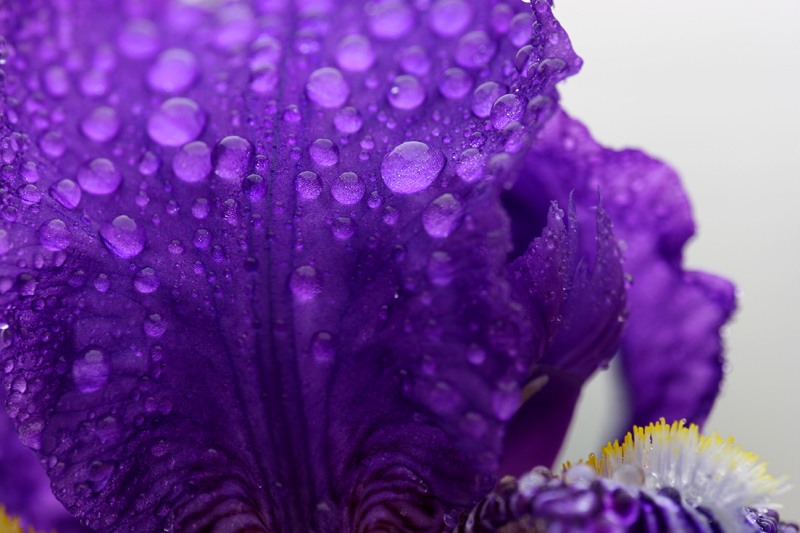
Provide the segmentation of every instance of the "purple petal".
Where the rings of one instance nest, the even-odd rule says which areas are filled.
[[[529,326],[511,295],[505,263],[511,236],[499,195],[555,84],[581,66],[548,5],[451,2],[426,12],[402,0],[371,2],[266,0],[252,6],[231,2],[210,13],[200,4],[132,3],[123,10],[89,2],[58,10],[33,2],[18,5],[8,18],[10,40],[2,130],[5,181],[0,277],[9,325],[4,360],[14,362],[4,381],[26,380],[27,387],[7,405],[23,442],[45,459],[56,493],[71,511],[102,531],[255,530],[440,529],[445,509],[467,507],[489,487],[498,462],[503,427],[519,402],[519,385],[533,362]]]
[[[671,420],[685,418],[696,423],[704,422],[718,391],[722,373],[720,329],[729,318],[735,306],[733,286],[726,280],[707,274],[684,271],[681,266],[683,245],[695,233],[689,203],[674,172],[664,164],[634,150],[617,152],[600,147],[580,123],[559,112],[545,125],[528,157],[524,172],[507,198],[514,219],[516,247],[520,247],[526,235],[517,229],[532,217],[541,219],[544,207],[553,199],[565,200],[572,192],[579,210],[601,189],[604,207],[614,222],[615,233],[625,242],[626,271],[632,275],[629,297],[630,317],[622,343],[623,367],[630,386],[633,405],[632,423],[641,425],[661,417]],[[585,242],[580,248],[590,250]]]
[[[0,501],[8,515],[20,517],[22,526],[26,529],[30,526],[43,531],[56,530],[62,533],[85,533],[89,531],[67,512],[50,490],[50,481],[33,453],[21,444],[11,421],[4,412],[0,412]],[[6,395],[4,388],[0,388],[0,402],[5,403]],[[12,385],[11,395],[18,394],[21,383],[18,381],[16,391]]]
[[[527,388],[532,395],[514,416],[505,437],[505,450],[502,474],[519,475],[537,465],[552,464],[566,434],[582,385],[598,368],[605,365],[618,349],[626,310],[626,293],[623,275],[621,254],[615,238],[610,219],[602,207],[598,205],[596,215],[597,227],[596,250],[591,271],[587,264],[588,258],[580,256],[579,242],[581,238],[575,206],[570,199],[568,226],[564,225],[562,212],[553,206],[549,212],[547,226],[526,252],[511,265],[519,286],[528,288],[529,299],[523,303],[534,318],[547,331],[546,344],[540,348]]]

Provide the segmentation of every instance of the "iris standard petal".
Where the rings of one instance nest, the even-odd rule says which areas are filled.
[[[616,151],[605,149],[592,139],[585,127],[559,111],[544,126],[526,160],[525,170],[506,199],[515,224],[515,246],[519,249],[526,234],[516,229],[533,216],[541,221],[547,203],[553,199],[564,201],[572,193],[580,215],[600,188],[603,197],[604,207],[614,224],[614,231],[625,244],[625,270],[633,277],[629,292],[630,317],[622,343],[622,364],[631,392],[633,423],[644,424],[663,416],[673,419],[685,418],[698,423],[704,421],[718,392],[722,373],[720,329],[728,320],[735,306],[734,289],[730,282],[709,274],[685,271],[681,265],[683,247],[694,231],[689,203],[674,172],[664,164],[634,150]],[[581,248],[589,254],[592,245],[583,240]]]
[[[511,297],[505,264],[511,237],[499,194],[539,118],[537,99],[581,65],[547,4],[451,3],[426,11],[405,1],[269,0],[254,3],[138,2],[118,4],[25,2],[7,8],[8,44],[2,129],[4,179],[1,283],[8,333],[6,384],[25,379],[25,391],[8,403],[22,441],[45,459],[57,497],[92,527],[105,531],[192,529],[230,531],[367,530],[380,527],[437,531],[447,510],[467,507],[491,486],[501,447],[502,427],[519,403],[520,388],[533,359],[525,313]]]
[[[626,316],[626,289],[623,274],[622,257],[609,216],[599,204],[596,209],[596,248],[592,266],[588,264],[589,258],[583,254],[579,244],[585,237],[579,227],[576,206],[570,198],[568,216],[555,207],[551,207],[548,216],[548,225],[523,255],[514,261],[511,266],[520,289],[517,294],[529,293],[523,304],[533,318],[531,322],[547,328],[546,342],[539,346],[524,393],[526,401],[512,419],[505,437],[505,449],[502,474],[520,475],[536,465],[552,464],[564,439],[583,383],[600,367],[605,366],[618,349]]]

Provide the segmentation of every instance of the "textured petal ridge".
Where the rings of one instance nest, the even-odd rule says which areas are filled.
[[[5,406],[22,439],[44,461],[57,497],[89,526],[104,531],[206,530],[237,531],[439,530],[453,509],[466,509],[494,484],[505,424],[515,410],[539,343],[511,289],[506,261],[511,245],[509,222],[499,198],[536,131],[558,101],[552,85],[581,67],[548,4],[436,1],[427,9],[403,0],[373,2],[320,0],[212,3],[143,1],[110,8],[100,0],[57,4],[36,0],[2,8],[8,46],[2,101],[2,215],[0,231],[0,292],[4,309],[4,385],[11,391]]]
[[[613,222],[616,234],[625,244],[625,271],[631,275],[628,302],[630,315],[621,344],[622,365],[630,391],[632,403],[631,424],[644,425],[659,418],[684,419],[700,424],[705,420],[719,390],[723,366],[720,330],[729,319],[735,307],[734,287],[728,280],[708,274],[683,270],[682,248],[695,231],[689,204],[676,175],[669,167],[637,150],[616,151],[603,148],[592,139],[585,127],[562,112],[557,112],[543,127],[526,159],[525,170],[506,199],[515,229],[516,248],[521,247],[526,235],[516,228],[534,213],[540,220],[548,202],[573,195],[581,215],[586,198],[592,197],[599,187],[603,193],[604,207]],[[582,242],[581,249],[590,251],[589,244]]]

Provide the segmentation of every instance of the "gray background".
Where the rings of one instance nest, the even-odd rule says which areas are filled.
[[[557,0],[555,13],[571,37],[575,50],[586,60],[582,72],[562,85],[563,104],[570,113],[584,121],[599,141],[611,147],[639,147],[676,167],[692,200],[699,234],[687,248],[686,266],[723,274],[738,283],[740,309],[725,333],[729,366],[722,392],[705,430],[732,436],[747,450],[762,455],[773,475],[788,474],[795,488],[779,498],[787,518],[800,521],[800,358],[797,353],[800,328],[800,24],[800,2],[792,0]],[[576,460],[599,448],[612,434],[619,396],[614,392],[614,369],[593,378],[586,390],[562,457]]]

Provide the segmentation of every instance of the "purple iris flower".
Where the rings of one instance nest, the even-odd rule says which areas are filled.
[[[0,502],[41,528],[80,531],[37,503],[45,481],[17,440],[35,452],[56,496],[71,514],[96,531],[438,531],[458,525],[478,501],[510,490],[496,480],[554,462],[584,381],[620,351],[631,394],[630,422],[685,418],[702,424],[719,388],[722,364],[719,330],[734,309],[733,287],[719,277],[681,270],[681,249],[694,230],[687,200],[673,171],[640,152],[605,150],[559,108],[556,85],[582,65],[546,0],[288,0],[220,1],[13,0],[0,6],[1,120],[0,280],[3,393],[8,417],[0,426]],[[608,511],[623,514],[659,506],[632,501]]]

